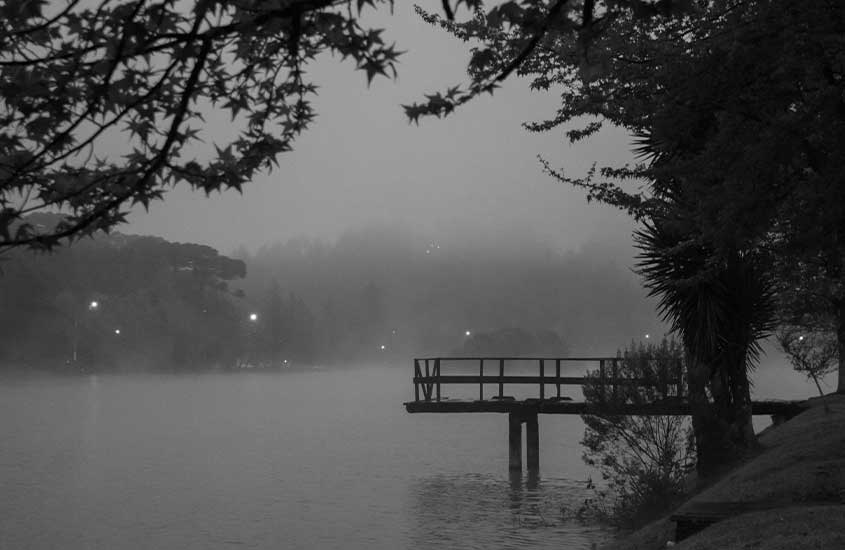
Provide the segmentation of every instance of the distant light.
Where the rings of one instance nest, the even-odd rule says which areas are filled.
[[[288,360],[286,359],[282,362],[285,364],[289,363],[288,362]]]
[[[800,341],[803,341],[804,340],[804,336],[802,335],[798,337],[799,342]]]
[[[386,347],[383,343],[380,347],[381,350],[385,350],[386,348]]]
[[[88,306],[90,310],[94,310],[98,308],[99,304],[97,301],[91,301]]]
[[[430,248],[429,250],[428,248],[426,251],[426,254],[430,254],[431,252]]]
[[[650,338],[650,334],[645,334],[645,338],[648,339]]]
[[[249,320],[252,322],[256,322],[258,318],[258,314],[256,313],[251,313],[249,316]]]
[[[440,245],[437,245],[436,248],[439,249],[440,249]]]
[[[392,330],[392,334],[396,334],[397,331],[394,329]]]
[[[115,329],[114,332],[116,335],[120,335],[121,333],[120,329]]]

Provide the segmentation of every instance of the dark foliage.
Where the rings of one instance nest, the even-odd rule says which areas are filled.
[[[597,498],[587,503],[587,507],[605,520],[623,528],[633,528],[654,519],[678,502],[685,492],[686,476],[694,466],[695,454],[690,420],[680,416],[631,416],[605,414],[582,416],[586,426],[583,440],[585,461],[601,473],[602,482],[596,486]],[[602,385],[597,372],[592,373],[593,383],[583,388],[587,402],[604,403],[612,410],[613,405],[650,403],[682,398],[687,375],[682,346],[674,341],[663,340],[660,344],[633,344],[618,354],[619,359],[614,370],[617,378],[642,380],[642,386],[620,385],[612,389]]]

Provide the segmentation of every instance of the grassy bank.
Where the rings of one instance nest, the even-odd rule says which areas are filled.
[[[830,395],[811,400],[811,408],[780,426],[768,428],[758,437],[763,449],[758,455],[728,473],[718,481],[694,495],[679,510],[696,502],[767,502],[777,505],[775,509],[744,514],[713,525],[674,546],[675,550],[793,550],[798,549],[845,550],[845,395]],[[607,546],[607,550],[655,550],[667,547],[667,542],[674,540],[675,524],[667,516]]]

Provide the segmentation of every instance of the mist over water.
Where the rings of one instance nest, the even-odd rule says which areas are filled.
[[[0,386],[0,491],[0,547],[22,549],[62,548],[73,549],[361,548],[587,548],[609,536],[599,528],[571,519],[571,513],[588,495],[584,484],[589,474],[580,458],[583,427],[578,417],[543,417],[540,424],[541,472],[538,478],[507,475],[507,418],[503,415],[408,415],[401,404],[413,397],[409,364],[306,372],[215,374],[172,376],[136,375],[6,378]]]

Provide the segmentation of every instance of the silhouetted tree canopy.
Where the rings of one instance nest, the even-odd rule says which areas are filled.
[[[211,247],[169,242],[161,238],[113,233],[108,236],[98,232],[96,236],[50,254],[33,254],[23,250],[8,251],[12,261],[4,262],[0,298],[0,359],[3,367],[95,369],[144,368],[154,369],[229,366],[243,347],[241,329],[246,318],[243,304],[228,290],[228,283],[246,276],[245,263],[221,255]],[[35,226],[56,226],[61,216],[42,215],[27,221]]]
[[[584,177],[572,176],[543,158],[544,169],[557,180],[583,188],[588,198],[620,207],[646,223],[637,237],[642,253],[640,266],[647,285],[691,353],[695,397],[713,401],[709,427],[697,425],[697,437],[709,430],[709,443],[699,439],[699,449],[714,451],[723,444],[746,448],[753,442],[747,374],[761,337],[768,335],[776,320],[773,292],[784,288],[827,305],[811,314],[837,319],[841,357],[845,359],[845,302],[842,288],[845,216],[845,187],[841,170],[845,133],[845,4],[823,0],[719,0],[685,2],[681,9],[655,17],[637,17],[637,9],[593,11],[593,3],[585,2],[581,26],[542,24],[537,41],[509,17],[480,16],[463,23],[448,22],[433,14],[425,17],[458,37],[480,40],[470,60],[471,91],[482,89],[525,44],[533,48],[516,71],[530,78],[533,89],[561,91],[561,108],[546,120],[527,125],[531,131],[565,130],[570,142],[586,140],[608,122],[635,135],[638,164],[595,167]],[[462,101],[439,97],[410,109],[409,117],[449,113]]]
[[[362,26],[357,18],[364,9],[389,5],[387,0],[190,1],[67,2],[55,6],[42,1],[3,0],[0,9],[0,245],[54,246],[60,238],[107,229],[123,221],[128,206],[161,198],[170,184],[183,181],[204,192],[241,187],[260,170],[269,170],[315,117],[310,101],[317,87],[305,77],[304,66],[322,52],[331,52],[344,59],[351,58],[368,79],[394,73],[399,51],[383,41],[380,30]],[[240,133],[230,143],[217,143],[203,156],[195,148],[206,135],[202,113],[212,108],[229,113]],[[28,223],[12,224],[28,213],[57,208],[72,214],[51,231],[39,233]],[[119,132],[126,144],[122,150],[105,152],[104,143]]]
[[[240,190],[258,171],[271,169],[315,116],[310,100],[318,88],[307,77],[303,68],[323,51],[353,60],[369,81],[379,75],[395,75],[400,51],[383,40],[381,30],[362,25],[359,18],[365,9],[390,9],[394,0],[252,0],[132,1],[88,3],[70,0],[61,5],[29,0],[1,0],[0,15],[0,247],[24,245],[49,249],[63,238],[109,229],[122,222],[129,207],[161,198],[170,185],[182,181],[205,193],[232,188]],[[587,39],[618,18],[671,14],[690,0],[509,1],[483,12],[481,0],[441,0],[442,22],[451,24],[457,8],[467,8],[475,20],[510,29],[510,41],[474,54],[470,67],[474,83],[464,92],[460,87],[428,96],[426,104],[406,106],[406,113],[413,121],[423,114],[441,114],[481,92],[489,90],[526,63],[532,62],[551,31],[568,30]],[[212,108],[228,113],[240,134],[232,142],[216,144],[205,132],[203,113]],[[20,218],[28,213],[59,210],[71,214],[51,231],[39,232]],[[128,138],[122,150],[106,152],[103,144],[118,133]],[[203,140],[214,146],[198,153]]]

